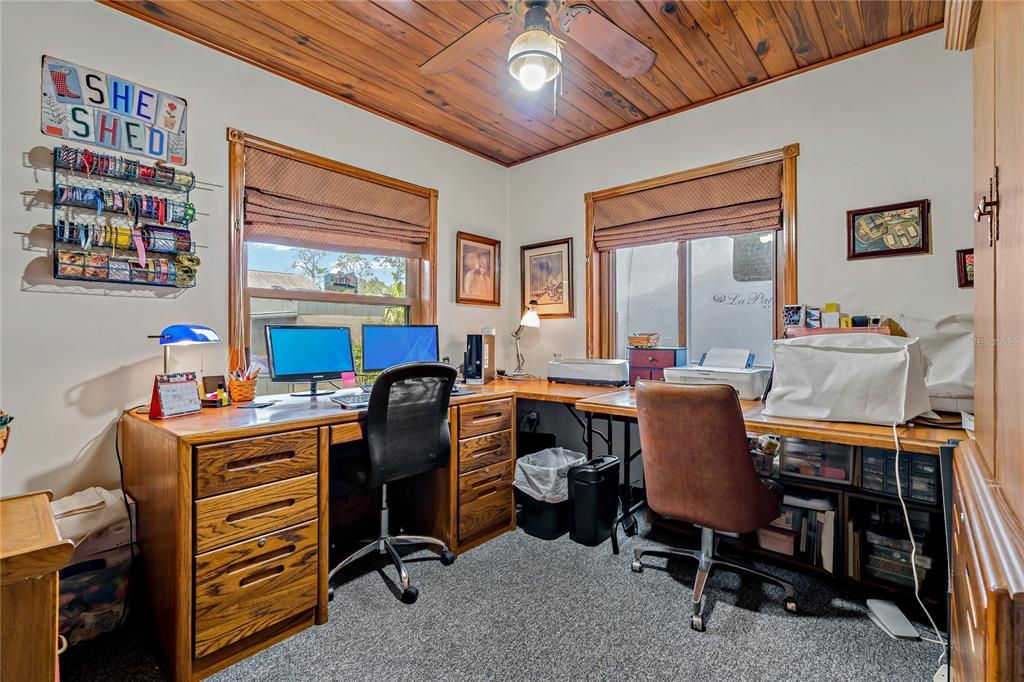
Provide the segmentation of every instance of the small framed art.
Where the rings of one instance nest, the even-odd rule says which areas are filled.
[[[573,244],[572,238],[521,246],[521,298],[523,311],[529,301],[536,301],[534,308],[540,318],[572,318],[574,313],[573,270],[572,266]]]
[[[959,288],[974,288],[974,248],[958,249],[956,255],[957,282]]]
[[[477,305],[500,306],[500,241],[459,231],[456,237],[456,303]]]
[[[929,253],[929,201],[924,199],[915,201],[847,211],[847,222],[848,260],[911,254]]]

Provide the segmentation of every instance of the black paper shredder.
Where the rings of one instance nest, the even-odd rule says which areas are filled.
[[[596,458],[585,464],[573,467],[568,473],[568,494],[570,525],[570,537],[573,541],[588,546],[596,546],[610,538],[611,528],[618,512],[619,458],[612,456]]]

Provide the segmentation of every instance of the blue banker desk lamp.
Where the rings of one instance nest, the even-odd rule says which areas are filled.
[[[163,374],[169,373],[170,349],[171,345],[186,345],[221,342],[220,338],[216,332],[208,327],[188,324],[179,324],[166,327],[159,335],[152,335],[147,338],[159,338],[159,343],[163,348],[164,365]]]

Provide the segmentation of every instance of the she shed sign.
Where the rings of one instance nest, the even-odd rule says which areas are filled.
[[[185,165],[187,161],[186,142],[187,104],[184,99],[108,74],[44,55],[42,65],[41,111],[41,131],[46,134],[122,152],[165,161],[175,165]]]

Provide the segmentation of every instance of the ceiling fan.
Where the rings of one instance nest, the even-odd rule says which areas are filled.
[[[568,4],[569,0],[508,0],[508,11],[490,16],[419,66],[424,75],[434,75],[452,70],[476,53],[501,40],[510,27],[522,20],[523,32],[513,41],[509,50],[507,63],[510,74],[527,90],[537,90],[560,75],[562,46],[566,42],[552,33],[552,27],[608,65],[625,78],[633,78],[649,71],[654,65],[657,54],[587,4]]]

